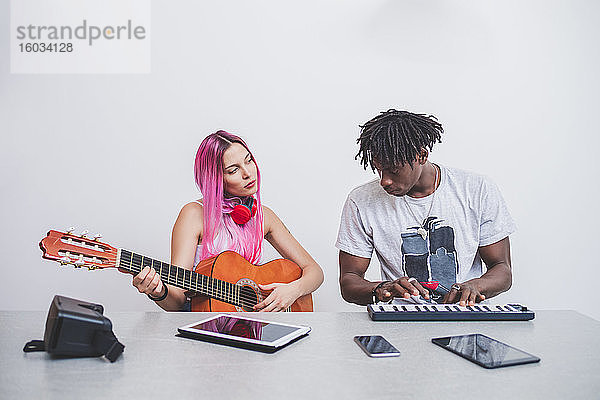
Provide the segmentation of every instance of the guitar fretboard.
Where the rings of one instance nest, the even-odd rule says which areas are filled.
[[[197,273],[190,270],[149,258],[124,249],[120,249],[120,254],[118,268],[126,271],[135,275],[147,266],[153,268],[160,276],[162,281],[182,289],[198,293],[202,295],[214,298],[220,301],[246,308],[251,307],[256,304],[255,300],[247,298],[241,291],[241,287],[235,284]]]

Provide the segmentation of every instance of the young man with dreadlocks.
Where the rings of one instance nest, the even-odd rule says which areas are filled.
[[[483,176],[432,163],[428,158],[434,144],[441,141],[442,127],[435,117],[389,109],[362,125],[359,140],[360,150],[356,156],[366,170],[368,165],[379,174],[379,178],[355,188],[349,195],[344,206],[336,246],[339,250],[341,293],[346,301],[363,305],[400,298],[408,299],[420,295],[426,299],[434,298],[439,302],[471,305],[510,289],[512,281],[509,236],[516,228],[498,188]],[[371,282],[364,279],[374,249],[381,265],[382,282]]]

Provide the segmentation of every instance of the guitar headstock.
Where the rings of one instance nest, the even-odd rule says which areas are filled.
[[[69,229],[66,233],[54,230],[50,230],[45,238],[42,239],[39,245],[43,253],[42,258],[57,261],[64,265],[70,264],[78,268],[85,267],[90,270],[102,268],[116,267],[117,249],[109,245],[98,240],[101,236],[97,235],[93,238],[87,238],[87,231],[82,232],[79,236],[72,233],[73,229]]]

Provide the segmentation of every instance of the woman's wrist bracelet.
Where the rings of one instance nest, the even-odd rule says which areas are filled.
[[[149,294],[147,294],[148,298],[156,302],[164,300],[167,297],[168,293],[168,288],[165,283],[163,285],[165,289],[165,290],[164,294],[159,297],[153,297]]]

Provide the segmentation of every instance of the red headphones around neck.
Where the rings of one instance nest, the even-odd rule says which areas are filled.
[[[235,206],[231,212],[230,215],[234,222],[239,225],[243,225],[247,223],[256,213],[257,206],[255,201],[253,197],[249,197],[248,199],[241,204]]]

